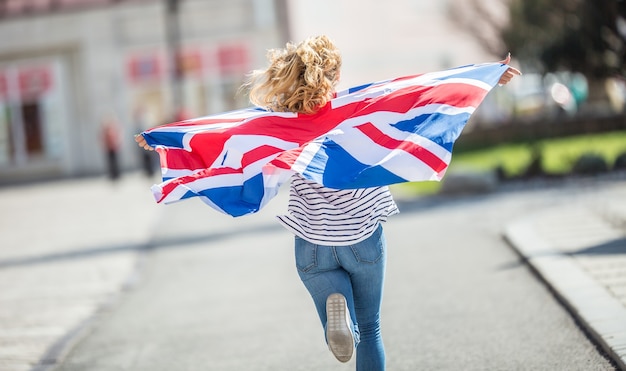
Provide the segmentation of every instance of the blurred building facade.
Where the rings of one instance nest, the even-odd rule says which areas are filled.
[[[505,56],[495,56],[486,52],[479,41],[450,16],[450,9],[465,0],[418,1],[414,0],[389,0],[385,1],[369,0],[289,0],[291,32],[293,39],[299,40],[312,35],[325,34],[332,38],[341,51],[343,58],[340,88],[345,88],[375,81],[401,76],[440,70],[467,64],[501,60]],[[498,0],[480,0],[491,3]]]
[[[132,136],[138,131],[186,116],[199,116],[246,106],[245,96],[235,94],[250,68],[264,64],[267,47],[283,45],[287,38],[285,0],[7,0],[0,3],[0,183],[56,177],[100,174],[106,171],[105,147],[102,131],[103,121],[117,120],[121,169],[136,168],[141,160]]]
[[[289,0],[289,19],[292,38],[298,40],[317,34],[325,34],[331,37],[340,48],[343,58],[341,79],[339,89],[400,76],[435,71],[473,63],[494,62],[504,59],[505,55],[490,54],[481,42],[452,14],[459,14],[469,22],[474,19],[472,11],[475,1],[457,0],[424,1],[408,0],[389,0],[385,1],[369,0]],[[477,110],[466,130],[472,130],[475,124],[500,121],[509,117],[507,96],[502,89],[496,89]],[[490,9],[496,23],[506,22],[507,9],[503,0],[478,0],[483,6]],[[497,38],[494,28],[485,27],[481,36],[490,40]]]

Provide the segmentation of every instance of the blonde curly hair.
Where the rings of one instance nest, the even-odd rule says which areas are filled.
[[[338,49],[327,36],[318,36],[306,39],[298,44],[288,43],[284,49],[273,49],[268,52],[269,67],[264,70],[258,70],[252,71],[243,87],[249,89],[249,99],[254,104],[274,111],[312,114],[325,105],[332,97],[339,79],[341,63],[341,56]]]

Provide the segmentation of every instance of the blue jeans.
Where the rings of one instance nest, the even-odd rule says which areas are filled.
[[[299,276],[312,297],[324,329],[327,321],[325,304],[327,296],[333,293],[342,293],[346,298],[351,318],[353,322],[353,331],[357,345],[356,352],[356,367],[358,371],[380,371],[385,369],[385,354],[380,329],[380,317],[386,261],[386,244],[382,227],[380,225],[371,237],[361,242],[348,246],[326,246],[313,244],[299,237],[295,237],[295,257]]]

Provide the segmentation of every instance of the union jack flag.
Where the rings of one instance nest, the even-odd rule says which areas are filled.
[[[218,211],[237,217],[258,211],[276,195],[281,185],[296,173],[330,188],[349,189],[370,187],[415,181],[441,180],[451,160],[453,145],[472,114],[509,66],[498,63],[488,63],[393,79],[360,86],[338,92],[330,102],[313,115],[269,111],[258,108],[250,108],[178,122],[150,129],[142,133],[148,144],[160,154],[163,182],[151,188],[157,202],[170,203],[196,196]]]

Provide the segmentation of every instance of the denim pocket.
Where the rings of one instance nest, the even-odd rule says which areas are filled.
[[[317,266],[317,246],[306,241],[300,238],[296,237],[295,246],[295,254],[296,266],[298,270],[305,273],[311,270]]]
[[[361,263],[377,263],[383,256],[385,247],[383,239],[381,237],[382,231],[380,225],[379,227],[372,236],[361,242],[351,246],[352,251],[355,256],[356,260]]]

